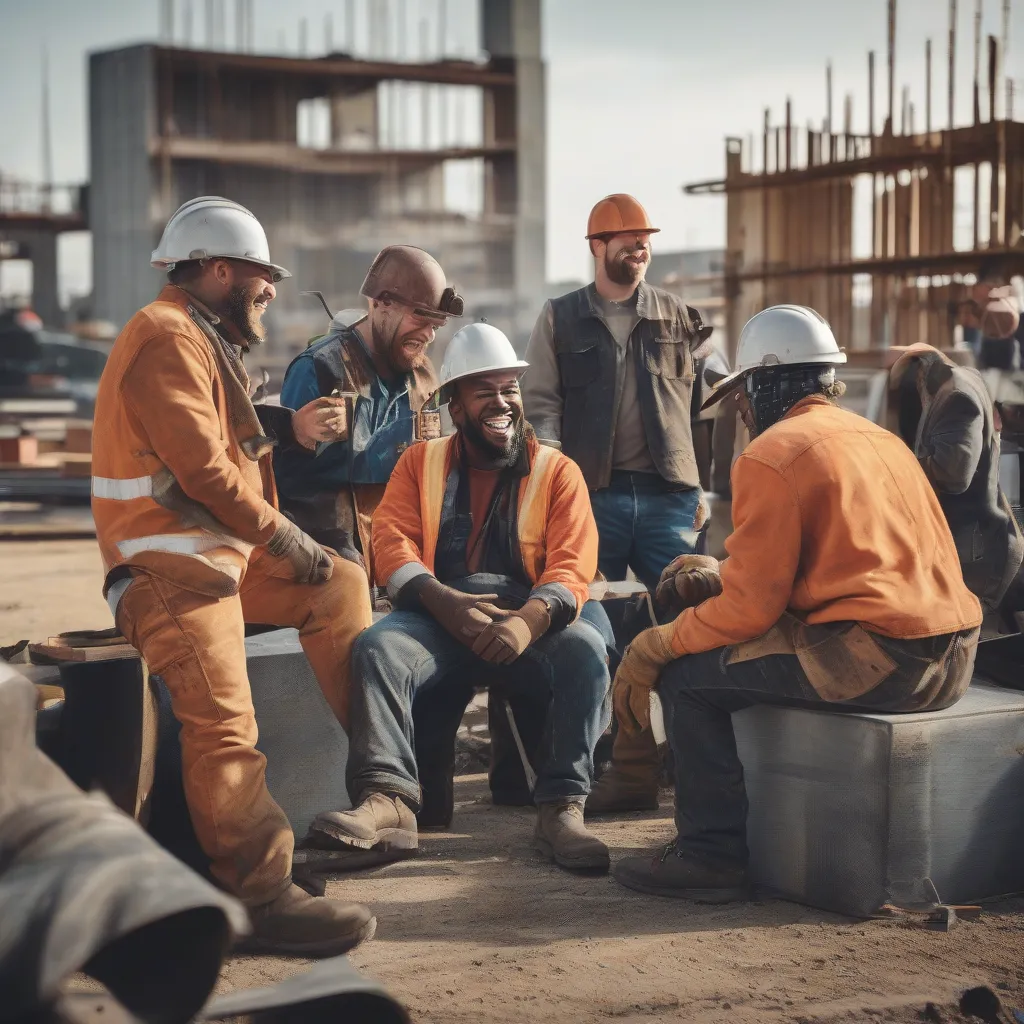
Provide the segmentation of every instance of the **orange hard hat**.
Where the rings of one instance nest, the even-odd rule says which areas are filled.
[[[627,194],[612,194],[601,199],[593,208],[588,219],[586,239],[598,238],[624,232],[641,232],[654,233],[661,230],[652,226],[644,208],[635,198]]]

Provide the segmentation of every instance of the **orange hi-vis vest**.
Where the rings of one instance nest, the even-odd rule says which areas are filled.
[[[560,583],[574,595],[578,613],[589,598],[588,585],[596,576],[598,537],[588,493],[579,468],[563,454],[530,438],[528,442],[530,473],[520,481],[516,519],[517,537],[527,575],[533,585]],[[372,542],[378,585],[387,585],[398,570],[400,580],[418,564],[433,574],[446,484],[457,450],[457,434],[413,445],[401,457],[374,516]]]
[[[254,547],[267,542],[280,524],[269,454],[256,459],[247,456],[231,420],[229,386],[215,352],[195,317],[204,316],[208,325],[218,319],[180,288],[169,286],[129,321],[115,342],[99,385],[93,432],[92,508],[109,587],[114,570],[133,566],[201,593],[224,596],[236,593]]]

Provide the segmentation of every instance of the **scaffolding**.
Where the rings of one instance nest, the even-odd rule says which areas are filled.
[[[728,197],[725,258],[726,332],[732,358],[740,327],[755,313],[772,304],[788,302],[812,306],[830,322],[840,344],[853,353],[921,342],[951,348],[959,310],[978,277],[1007,280],[1024,272],[1024,125],[1013,120],[1013,82],[1002,72],[1001,59],[1008,35],[1009,1],[1003,0],[1003,39],[988,36],[987,110],[984,120],[979,75],[981,48],[981,0],[976,0],[973,125],[954,125],[957,0],[950,0],[949,60],[946,128],[933,128],[931,42],[926,43],[926,88],[923,131],[915,130],[915,110],[904,88],[897,133],[894,64],[896,0],[889,0],[888,111],[880,134],[874,132],[874,52],[868,56],[869,133],[855,134],[851,124],[852,98],[847,95],[841,132],[832,123],[831,66],[826,71],[826,116],[820,128],[794,126],[791,103],[787,100],[784,124],[774,125],[766,108],[758,170],[753,139],[726,138],[726,178],[685,185],[687,195],[724,194]],[[970,196],[971,224],[960,232],[954,218],[956,198]],[[858,221],[865,226],[870,217],[870,233],[858,248],[854,244]],[[1001,112],[996,106],[1000,93],[1006,94]]]

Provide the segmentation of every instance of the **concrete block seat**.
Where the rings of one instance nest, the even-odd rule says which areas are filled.
[[[835,713],[757,706],[735,714],[733,719],[749,797],[748,840],[754,881],[771,893],[805,904],[858,917],[869,917],[885,903],[907,906],[935,901],[933,885],[943,903],[964,903],[1024,891],[1024,692],[992,686],[978,677],[958,704],[943,711],[902,715]]]

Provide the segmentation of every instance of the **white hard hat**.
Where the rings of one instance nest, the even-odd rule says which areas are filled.
[[[785,304],[770,307],[753,316],[742,329],[737,347],[736,370],[719,381],[701,408],[707,408],[733,389],[740,380],[756,369],[787,365],[818,364],[838,365],[846,363],[847,358],[838,345],[829,324],[815,310],[804,306]]]
[[[447,400],[447,386],[465,377],[503,370],[524,370],[530,365],[518,357],[511,343],[503,332],[491,325],[478,321],[463,327],[453,336],[446,349],[439,375],[439,381],[443,400]]]
[[[151,265],[167,271],[180,262],[220,257],[245,260],[264,267],[272,272],[275,281],[292,276],[288,270],[271,262],[266,234],[261,224],[250,211],[236,202],[217,196],[202,196],[183,203],[167,222],[158,246],[151,255]]]

